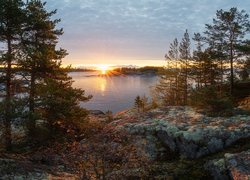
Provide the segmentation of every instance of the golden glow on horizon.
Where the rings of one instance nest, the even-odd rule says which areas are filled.
[[[149,66],[162,66],[166,65],[166,61],[164,59],[152,60],[144,59],[146,60],[129,60],[131,59],[125,60],[127,59],[121,60],[103,60],[98,62],[97,60],[67,60],[67,59],[63,61],[63,67],[70,65],[75,68],[88,67],[95,69],[98,69],[99,66],[105,65],[112,68],[123,66],[129,66],[131,65],[140,67]],[[72,62],[72,64],[66,63],[68,62]],[[92,61],[93,63],[90,62]],[[83,63],[80,62],[85,62]]]
[[[109,65],[105,64],[100,64],[102,65],[97,65],[97,68],[96,69],[102,72],[100,73],[103,75],[107,74],[108,71],[112,70],[112,69]]]

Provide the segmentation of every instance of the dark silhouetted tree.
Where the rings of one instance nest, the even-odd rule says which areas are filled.
[[[4,72],[0,75],[3,76],[2,81],[4,85],[5,97],[2,103],[5,108],[3,110],[4,118],[3,116],[4,126],[4,133],[5,145],[7,150],[11,149],[12,140],[11,137],[11,125],[13,109],[12,105],[14,101],[13,97],[14,93],[13,88],[13,80],[14,76],[13,65],[16,65],[16,56],[17,46],[20,41],[20,37],[19,35],[21,30],[23,19],[23,2],[20,0],[1,0],[0,3],[0,42],[4,43],[5,47],[6,47],[6,51],[2,53],[1,60],[1,64],[4,68]]]
[[[206,37],[206,41],[208,42],[210,47],[211,47],[215,50],[223,53],[229,61],[230,67],[230,93],[232,94],[233,93],[234,83],[234,63],[237,58],[241,55],[242,55],[238,50],[237,46],[238,47],[242,45],[244,41],[245,35],[250,32],[250,24],[249,17],[244,10],[240,11],[236,8],[231,8],[230,10],[226,11],[222,10],[222,9],[217,11],[215,20],[214,18],[213,20],[213,24],[206,24],[206,29],[208,29],[204,32]]]
[[[57,29],[56,26],[60,20],[58,19],[52,20],[52,16],[56,13],[56,10],[49,12],[45,9],[46,3],[36,0],[28,1],[26,8],[26,23],[22,35],[22,57],[19,62],[25,77],[29,81],[28,94],[29,94],[28,101],[28,108],[29,110],[27,118],[28,118],[27,126],[29,135],[32,139],[36,129],[36,120],[41,119],[47,122],[50,133],[51,136],[57,133],[59,129],[65,132],[73,132],[78,133],[82,122],[83,123],[87,113],[85,109],[80,108],[79,103],[81,101],[89,100],[89,97],[84,96],[84,91],[79,89],[72,88],[72,81],[70,77],[68,77],[67,72],[61,68],[61,61],[67,54],[64,49],[56,49],[58,39],[63,33],[63,29]]]
[[[179,52],[181,54],[179,54],[181,62],[180,67],[181,65],[181,72],[180,81],[182,89],[183,95],[183,104],[186,105],[187,105],[188,93],[188,77],[190,65],[189,61],[191,60],[190,46],[191,44],[188,32],[188,30],[186,30],[183,37],[181,43],[180,41]]]

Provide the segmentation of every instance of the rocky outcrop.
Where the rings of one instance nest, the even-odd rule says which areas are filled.
[[[249,180],[250,178],[250,150],[236,154],[225,154],[224,157],[225,158],[213,160],[208,162],[205,166],[211,173],[215,180],[233,179],[236,180]]]
[[[0,161],[0,179],[4,179],[23,180],[32,180],[37,179],[37,180],[58,179],[66,179],[71,180],[80,179],[76,176],[65,172],[60,172],[55,170],[54,167],[48,167],[36,165],[31,162],[27,160],[18,160],[1,158]]]
[[[185,157],[192,159],[198,158],[209,154],[217,152],[231,145],[242,138],[250,138],[250,116],[244,115],[239,115],[231,117],[208,117],[196,112],[191,107],[170,107],[163,109],[156,109],[139,116],[139,115],[130,111],[127,112],[122,115],[120,114],[110,126],[116,130],[125,129],[130,133],[140,137],[136,143],[139,144],[143,142],[143,146],[151,159],[154,159],[164,152],[168,152],[168,149]]]

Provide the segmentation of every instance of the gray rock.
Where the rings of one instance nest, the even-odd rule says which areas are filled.
[[[225,161],[227,169],[229,172],[229,176],[233,179],[250,179],[250,150],[236,154],[225,154]]]
[[[209,170],[214,179],[220,180],[229,179],[237,179],[241,180],[246,179],[246,180],[250,179],[250,150],[247,151],[235,154],[226,154],[225,153],[224,158],[220,159],[212,160],[208,162],[205,164],[205,168]]]
[[[165,147],[168,147],[172,152],[179,153],[184,156],[191,159],[197,158],[220,151],[241,139],[250,137],[250,131],[249,127],[250,121],[250,116],[235,116],[226,118],[222,117],[208,117],[196,112],[192,108],[186,107],[170,107],[165,109],[157,109],[140,116],[136,115],[131,112],[123,114],[117,123],[112,122],[114,126],[117,126],[117,130],[120,129],[126,130],[131,134],[144,137],[149,136],[155,137],[155,141],[157,141]],[[152,145],[151,148],[156,147]],[[153,150],[157,152],[157,149]]]
[[[212,177],[216,180],[228,180],[231,178],[228,175],[225,164],[225,160],[223,159],[218,159],[210,161],[204,165],[207,170],[211,173]]]
[[[169,136],[167,133],[167,132],[161,130],[157,132],[157,136],[161,142],[169,147],[172,151],[176,151],[177,147],[176,148],[176,143],[173,137]]]
[[[222,140],[220,139],[218,139],[214,137],[208,142],[207,147],[210,153],[213,153],[223,149],[224,145]]]
[[[27,180],[39,180],[58,179],[66,179],[73,180],[78,178],[75,175],[66,173],[61,171],[59,172],[53,172],[58,175],[56,175],[46,172],[44,166],[38,169],[38,165],[35,165],[31,162],[26,160],[24,161],[19,161],[11,159],[0,159],[0,179]],[[52,169],[51,165],[49,168]]]

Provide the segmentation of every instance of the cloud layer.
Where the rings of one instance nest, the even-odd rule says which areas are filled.
[[[231,7],[237,7],[240,9],[245,9],[247,13],[250,13],[250,1],[244,0],[160,0],[68,0],[47,0],[47,9],[58,9],[58,13],[55,17],[61,19],[60,27],[64,28],[65,33],[60,40],[60,46],[68,50],[70,54],[63,63],[70,64],[92,64],[101,63],[124,64],[132,64],[126,62],[134,60],[156,59],[163,59],[164,55],[169,43],[176,37],[180,39],[187,28],[191,35],[195,32],[203,32],[205,23],[211,23],[217,9],[228,9]]]

